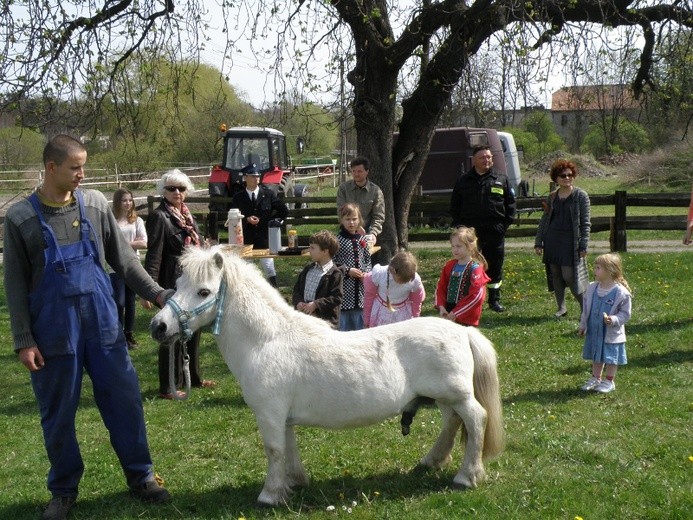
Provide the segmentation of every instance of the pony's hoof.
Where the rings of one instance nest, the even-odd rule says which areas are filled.
[[[451,488],[458,491],[467,491],[471,489],[473,489],[472,488],[466,485],[459,483],[453,481]]]
[[[468,474],[458,474],[454,479],[452,484],[455,489],[475,489],[484,479],[484,472]]]
[[[272,504],[264,502],[258,501],[255,502],[256,508],[264,509],[268,509],[276,507],[276,504]]]
[[[401,431],[403,436],[407,436],[410,432],[410,427],[408,426],[402,425]]]
[[[419,463],[411,470],[411,474],[416,475],[418,475],[426,473],[434,469],[423,464]]]

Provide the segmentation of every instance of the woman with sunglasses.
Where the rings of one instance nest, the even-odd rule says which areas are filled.
[[[199,230],[191,213],[184,202],[188,192],[192,191],[194,187],[188,176],[179,170],[175,169],[164,173],[157,183],[157,193],[163,197],[160,205],[147,217],[146,228],[148,240],[145,267],[150,276],[166,289],[175,289],[175,282],[180,273],[179,260],[186,247],[202,245]],[[183,384],[182,352],[176,351],[175,378],[176,388],[169,388],[169,345],[161,344],[158,351],[160,397],[164,399],[172,399],[175,391],[179,397],[185,397],[185,393],[177,389]],[[200,332],[199,329],[187,343],[187,351],[190,357],[190,378],[192,387],[214,387],[214,382],[201,379],[199,365],[199,352]]]
[[[538,227],[535,242],[535,253],[542,256],[546,267],[547,280],[549,292],[554,292],[558,309],[555,315],[559,319],[567,314],[565,302],[565,288],[568,287],[582,310],[582,296],[589,284],[588,272],[586,259],[591,224],[590,219],[590,201],[586,192],[574,186],[574,180],[578,173],[577,166],[571,161],[561,159],[554,162],[550,170],[550,178],[559,187],[550,193],[546,201],[542,203],[544,212]]]

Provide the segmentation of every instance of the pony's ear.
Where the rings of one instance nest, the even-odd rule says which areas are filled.
[[[222,269],[224,264],[224,258],[221,252],[216,252],[214,256],[214,260],[216,265],[219,269]]]

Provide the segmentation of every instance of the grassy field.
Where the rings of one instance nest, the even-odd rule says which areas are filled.
[[[287,507],[257,510],[253,505],[263,483],[267,465],[253,415],[244,403],[237,383],[223,363],[210,333],[203,334],[202,363],[204,376],[220,383],[214,390],[196,390],[186,403],[157,400],[156,346],[146,333],[151,313],[138,307],[138,337],[141,347],[131,353],[140,378],[154,464],[174,496],[172,504],[148,507],[127,496],[123,477],[94,403],[87,376],[78,417],[78,432],[86,469],[73,519],[120,519],[357,518],[373,519],[514,518],[521,519],[689,518],[693,509],[693,446],[691,442],[693,339],[693,319],[690,308],[693,273],[691,253],[624,254],[625,274],[635,292],[632,321],[627,326],[629,364],[618,372],[616,392],[604,396],[579,392],[578,387],[589,375],[589,364],[581,359],[581,341],[577,336],[577,305],[570,301],[568,319],[555,320],[552,296],[546,292],[542,266],[535,255],[513,251],[507,257],[504,301],[509,311],[500,315],[484,310],[481,328],[493,341],[498,351],[507,440],[506,452],[488,466],[488,481],[476,490],[462,492],[449,489],[456,467],[422,475],[410,472],[438,434],[439,414],[428,408],[418,414],[408,437],[401,437],[397,418],[360,430],[328,431],[310,428],[298,428],[299,445],[312,482],[309,488],[297,491]],[[0,335],[5,346],[0,356],[6,370],[0,386],[0,519],[37,519],[48,497],[45,487],[47,464],[36,406],[27,374],[12,352],[5,293],[0,290]],[[432,314],[432,287],[449,252],[445,249],[416,250],[427,291],[426,314]],[[298,257],[277,261],[282,292],[287,295],[304,260]],[[462,454],[457,447],[455,467]]]

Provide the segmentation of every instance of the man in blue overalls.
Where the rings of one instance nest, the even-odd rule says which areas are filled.
[[[165,291],[148,276],[120,231],[105,197],[98,191],[77,189],[83,179],[87,152],[80,142],[65,134],[52,138],[43,151],[45,178],[37,192],[9,208],[4,223],[4,280],[15,348],[22,363],[30,370],[32,386],[39,405],[45,445],[50,463],[47,486],[53,497],[43,514],[42,519],[64,519],[75,502],[84,468],[75,433],[75,417],[85,369],[92,381],[94,397],[125,475],[131,494],[146,502],[159,503],[169,500],[170,494],[160,484],[152,470],[138,381],[118,319],[109,279],[104,269],[103,259],[142,297],[161,305],[173,291]]]

